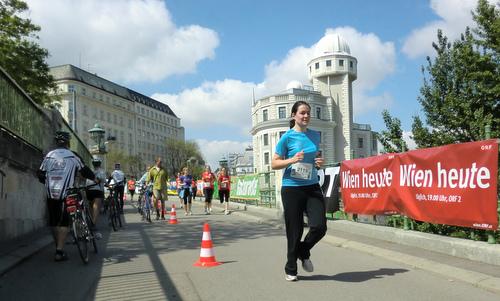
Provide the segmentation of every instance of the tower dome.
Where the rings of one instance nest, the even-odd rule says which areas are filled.
[[[300,82],[295,80],[290,82],[289,82],[286,87],[286,90],[293,89],[303,89],[303,84]]]
[[[346,54],[350,55],[350,50],[349,46],[346,41],[341,35],[332,33],[333,34],[328,34],[323,37],[316,45],[315,50],[315,57],[318,57],[330,54],[338,53],[341,54]]]

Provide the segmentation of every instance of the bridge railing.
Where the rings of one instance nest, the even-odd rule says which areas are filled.
[[[54,131],[60,129],[68,132],[72,134],[71,149],[79,154],[86,163],[90,163],[92,156],[87,148],[62,117],[56,124],[39,105],[34,102],[12,78],[0,67],[0,126],[28,144],[42,152],[47,151],[52,143],[51,137]]]

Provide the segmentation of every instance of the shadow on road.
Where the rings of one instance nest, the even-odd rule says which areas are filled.
[[[381,268],[381,269],[369,271],[349,272],[345,273],[341,273],[334,275],[323,275],[301,276],[298,277],[300,281],[307,280],[333,280],[343,282],[362,282],[367,281],[373,279],[380,279],[385,277],[383,276],[394,276],[395,274],[407,272],[410,270],[402,269],[397,269]]]

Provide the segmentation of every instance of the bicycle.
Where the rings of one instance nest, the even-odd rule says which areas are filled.
[[[120,212],[120,208],[118,200],[118,196],[113,185],[109,185],[105,187],[107,187],[109,191],[109,195],[108,196],[105,200],[105,209],[108,213],[108,217],[111,225],[114,231],[118,231],[118,226],[122,228],[122,224],[119,212]]]
[[[64,204],[65,206],[65,210],[70,214],[70,231],[79,252],[79,254],[84,264],[89,263],[89,249],[88,244],[92,242],[95,254],[98,252],[96,240],[93,231],[89,226],[88,220],[90,218],[87,214],[85,208],[85,204],[87,200],[82,197],[81,191],[89,187],[74,187],[72,188],[68,188]]]
[[[144,188],[144,192],[142,195],[141,207],[140,211],[144,220],[146,220],[150,223],[152,222],[151,217],[152,206],[151,206],[152,186],[153,185],[149,185]]]

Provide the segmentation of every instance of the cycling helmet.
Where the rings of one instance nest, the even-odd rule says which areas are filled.
[[[69,141],[71,140],[71,136],[69,132],[61,131],[57,131],[54,137],[56,141],[70,142]]]
[[[120,169],[121,165],[120,163],[116,163],[114,164],[115,168],[116,169]]]

